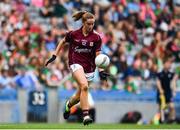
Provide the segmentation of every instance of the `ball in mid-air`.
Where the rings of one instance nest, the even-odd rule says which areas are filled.
[[[110,60],[108,56],[104,54],[100,54],[96,56],[95,61],[96,66],[100,68],[105,68],[110,64]]]

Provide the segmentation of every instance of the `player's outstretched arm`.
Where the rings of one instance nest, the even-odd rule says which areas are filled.
[[[156,80],[156,85],[158,90],[160,94],[164,94],[164,91],[161,85],[161,83],[159,79]]]
[[[52,56],[46,63],[45,66],[46,66],[50,63],[54,61],[56,59],[57,55],[60,55],[61,48],[62,48],[65,43],[66,43],[65,38],[64,38],[59,42],[54,54]]]
[[[173,96],[175,97],[176,96],[177,86],[176,81],[178,80],[178,76],[179,75],[175,74],[172,80],[172,84]]]
[[[65,38],[63,38],[58,44],[57,48],[56,48],[54,56],[55,55],[57,55],[55,56],[60,55],[60,51],[65,43],[66,43]]]

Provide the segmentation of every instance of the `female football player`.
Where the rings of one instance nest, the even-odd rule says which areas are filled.
[[[61,55],[60,51],[64,44],[67,43],[69,44],[69,54],[68,52],[69,67],[72,73],[73,78],[76,80],[79,86],[75,95],[74,95],[67,101],[65,105],[64,118],[67,119],[70,115],[70,108],[74,105],[78,103],[80,100],[80,105],[82,110],[83,116],[83,124],[85,125],[89,125],[87,124],[92,123],[92,119],[89,115],[88,94],[88,88],[89,82],[93,79],[96,66],[95,65],[95,58],[99,53],[100,55],[101,47],[101,38],[98,33],[93,30],[94,25],[95,21],[95,17],[92,13],[85,11],[81,11],[74,14],[73,13],[73,17],[75,21],[82,19],[82,27],[81,27],[77,30],[72,31],[68,32],[64,38],[59,42],[55,52],[49,60],[47,61],[46,66],[50,63],[55,60],[57,56]],[[107,79],[108,74],[102,70],[100,70],[99,75],[100,75],[100,79],[105,80]]]

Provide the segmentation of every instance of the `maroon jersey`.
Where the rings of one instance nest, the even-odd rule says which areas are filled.
[[[82,32],[82,28],[78,29],[80,30],[71,31],[66,34],[65,38],[66,42],[67,42],[71,43],[69,45],[69,65],[76,64],[81,64],[79,65],[83,66],[85,73],[95,72],[95,60],[96,52],[101,50],[101,39],[99,35],[95,32],[94,31],[90,32],[87,36],[84,36]]]

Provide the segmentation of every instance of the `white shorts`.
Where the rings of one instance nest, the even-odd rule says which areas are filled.
[[[70,69],[72,73],[81,68],[84,68],[79,64],[72,64],[71,66],[70,64]],[[94,72],[90,72],[92,73],[85,73],[85,76],[88,81],[92,81],[94,77]]]

